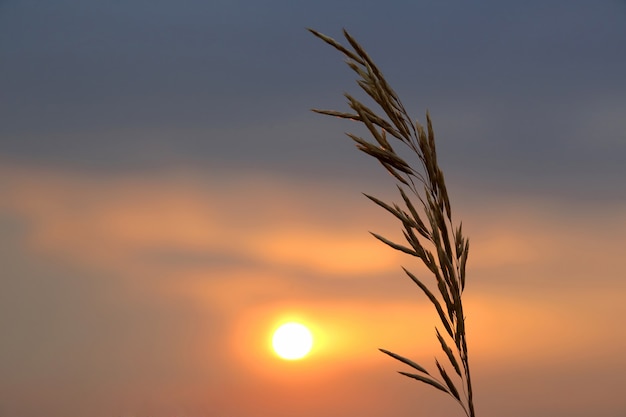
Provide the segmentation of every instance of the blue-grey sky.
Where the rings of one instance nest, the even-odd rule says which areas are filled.
[[[354,147],[343,131],[363,132],[353,123],[313,114],[311,108],[347,109],[342,92],[359,93],[353,76],[338,53],[305,30],[309,26],[339,40],[345,27],[375,59],[411,114],[423,121],[428,109],[434,122],[440,161],[447,179],[455,213],[472,240],[466,301],[479,416],[612,417],[624,415],[625,360],[623,243],[626,227],[626,2],[617,0],[465,1],[374,1],[120,0],[0,0],[0,417],[135,416],[151,417],[362,416],[462,415],[446,399],[393,373],[398,367],[375,351],[379,346],[394,349],[427,363],[437,350],[427,306],[397,269],[409,262],[378,246],[366,230],[395,234],[399,228],[360,195],[361,191],[395,199],[388,175]],[[265,338],[279,318],[299,317],[315,330],[321,344],[307,363],[284,365],[266,349]]]
[[[67,0],[55,2],[3,2],[0,18],[0,101],[3,117],[0,133],[0,153],[4,159],[111,170],[188,164],[205,167],[219,165],[314,175],[346,171],[344,156],[336,156],[337,124],[307,112],[310,107],[345,108],[341,92],[356,89],[339,56],[303,29],[310,26],[337,38],[343,26],[350,30],[374,56],[415,116],[421,118],[428,107],[436,123],[444,166],[480,181],[498,179],[500,188],[512,183],[524,187],[581,193],[570,188],[583,187],[596,196],[625,195],[623,186],[626,128],[622,119],[626,109],[626,23],[626,5],[621,1],[439,2],[392,2],[382,7],[376,2],[285,2],[211,1],[100,2]]]

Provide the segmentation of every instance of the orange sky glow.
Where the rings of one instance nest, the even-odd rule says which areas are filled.
[[[1,213],[19,226],[10,238],[13,256],[31,261],[14,264],[15,274],[26,268],[34,278],[8,286],[3,307],[15,322],[6,350],[16,368],[29,366],[34,376],[23,375],[6,389],[17,398],[37,397],[39,404],[51,406],[73,401],[63,386],[98,386],[92,394],[109,412],[131,408],[165,416],[167,412],[208,413],[215,415],[253,415],[260,408],[268,415],[380,415],[390,408],[406,416],[416,400],[433,415],[462,415],[438,393],[393,373],[403,367],[376,351],[384,347],[432,367],[437,348],[434,332],[436,316],[419,292],[400,271],[399,264],[421,273],[419,265],[376,242],[366,230],[397,237],[396,225],[355,190],[349,193],[330,184],[301,185],[278,179],[240,176],[226,182],[182,172],[149,178],[83,178],[60,172],[3,168]],[[456,215],[461,216],[472,243],[465,299],[470,347],[478,395],[478,409],[488,416],[504,413],[507,401],[518,401],[527,412],[561,401],[575,401],[604,408],[620,400],[620,387],[610,380],[577,380],[577,372],[608,369],[623,381],[626,335],[611,323],[626,314],[620,270],[621,238],[626,231],[624,208],[590,207],[568,210],[538,201],[492,202],[487,212],[461,198]],[[279,359],[271,350],[270,337],[277,325],[289,319],[304,322],[314,334],[314,348],[304,360],[290,362]],[[30,380],[59,379],[59,387],[39,387]],[[34,312],[47,307],[56,310],[42,319]],[[49,282],[42,270],[61,275],[59,281]],[[175,409],[182,399],[191,406],[186,411]],[[532,404],[518,393],[534,392]],[[80,398],[72,407],[80,412]]]

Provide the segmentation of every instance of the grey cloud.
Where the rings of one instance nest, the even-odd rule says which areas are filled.
[[[622,81],[626,68],[622,42],[626,34],[624,7],[616,2],[543,2],[505,3],[485,0],[479,4],[396,1],[383,10],[345,1],[299,5],[278,0],[266,3],[190,1],[176,7],[165,1],[113,3],[67,1],[36,7],[21,2],[4,5],[0,35],[0,54],[5,64],[0,70],[0,109],[5,118],[0,129],[0,158],[112,170],[181,165],[246,168],[283,172],[289,175],[336,175],[347,162],[340,150],[349,145],[336,143],[350,126],[308,114],[309,107],[345,108],[341,92],[357,90],[351,75],[341,62],[341,57],[303,30],[310,25],[338,38],[342,25],[351,30],[375,57],[416,118],[429,108],[436,122],[443,161],[449,160],[452,176],[456,167],[481,181],[497,177],[510,184],[537,183],[566,189],[567,177],[612,182],[623,175],[624,136],[619,117],[595,113],[596,127],[585,118],[586,108],[625,108],[626,90]],[[363,173],[368,165],[354,159],[349,167]]]

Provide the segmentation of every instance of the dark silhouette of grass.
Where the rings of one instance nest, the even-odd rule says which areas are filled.
[[[464,288],[469,247],[469,240],[463,236],[461,224],[454,228],[452,220],[451,207],[442,171],[437,162],[434,134],[430,117],[426,113],[426,128],[410,118],[400,100],[383,76],[381,72],[358,42],[344,30],[344,35],[350,46],[346,47],[335,40],[309,28],[311,33],[344,54],[347,64],[359,77],[357,83],[379,107],[382,113],[377,113],[349,94],[344,94],[353,113],[314,109],[318,113],[357,121],[364,124],[375,141],[371,142],[351,133],[346,134],[356,143],[358,149],[375,158],[395,178],[403,206],[393,203],[389,204],[370,195],[365,196],[401,221],[406,242],[398,244],[372,232],[374,237],[391,247],[419,259],[433,275],[437,291],[433,291],[420,279],[403,266],[404,272],[423,292],[437,311],[443,331],[436,327],[435,332],[445,359],[434,358],[438,375],[430,372],[419,364],[403,356],[384,349],[379,349],[384,353],[412,368],[410,372],[400,371],[402,375],[418,380],[448,394],[458,402],[468,417],[475,417],[462,298]],[[395,151],[389,141],[398,141],[417,157],[417,167],[412,166]]]

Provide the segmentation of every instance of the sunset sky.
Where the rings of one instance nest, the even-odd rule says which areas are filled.
[[[398,198],[392,179],[375,161],[358,152],[343,132],[362,132],[357,124],[313,114],[310,107],[348,110],[342,93],[359,91],[341,55],[306,31],[309,26],[339,40],[344,26],[368,50],[414,117],[422,121],[430,110],[456,222],[461,221],[471,243],[464,303],[478,417],[626,417],[626,51],[626,0],[439,1],[153,0],[96,1],[92,0],[0,1],[0,417],[374,417],[462,417],[462,410],[441,392],[395,373],[406,368],[376,350],[386,347],[434,370],[436,312],[399,266],[423,273],[417,262],[373,240],[369,231],[400,239],[400,224],[361,195],[365,192],[392,201]],[[299,361],[282,361],[271,350],[271,331],[288,319],[300,321],[310,327],[315,341],[311,354]]]

